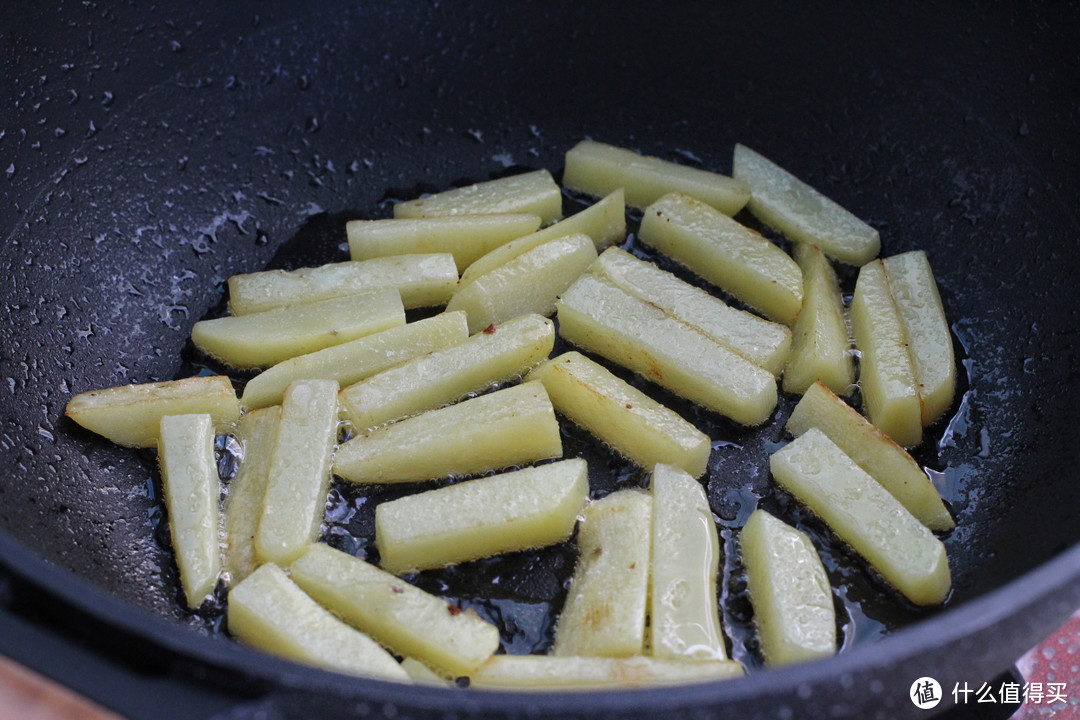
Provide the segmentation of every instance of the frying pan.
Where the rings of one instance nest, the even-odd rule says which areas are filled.
[[[515,6],[477,1],[464,8],[423,2],[268,4],[191,2],[181,7],[3,6],[4,76],[16,101],[2,109],[4,322],[0,330],[0,392],[5,393],[0,441],[6,475],[0,483],[0,555],[17,605],[52,608],[89,641],[142,667],[179,673],[237,696],[233,717],[313,715],[351,717],[587,716],[902,717],[920,713],[906,697],[913,679],[930,674],[945,687],[990,679],[1080,605],[1080,483],[1076,475],[1077,312],[1072,284],[1079,257],[1076,5],[805,5],[549,2]],[[898,609],[879,640],[852,643],[836,659],[730,681],[659,690],[537,695],[407,688],[299,667],[225,641],[213,621],[184,611],[160,524],[152,455],[112,447],[61,418],[70,395],[89,388],[165,379],[197,370],[185,342],[192,323],[220,306],[229,274],[341,258],[344,218],[385,216],[390,200],[536,166],[559,169],[563,151],[584,136],[727,172],[732,144],[741,141],[775,159],[880,229],[885,254],[925,248],[935,269],[963,363],[963,397],[917,459],[931,468],[959,523],[946,541],[954,577],[954,595],[941,613]],[[709,498],[719,518],[738,516],[740,486],[764,493],[764,455],[782,439],[776,427],[742,435],[712,418],[695,417],[720,436],[709,481]],[[856,594],[870,582],[840,559],[831,572]]]

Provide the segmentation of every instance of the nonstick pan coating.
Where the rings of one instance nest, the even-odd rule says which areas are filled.
[[[5,112],[0,147],[8,170],[1,262],[10,280],[0,291],[9,320],[0,329],[0,392],[7,392],[0,442],[8,474],[0,484],[0,519],[9,563],[30,574],[38,557],[52,567],[35,582],[96,619],[232,675],[275,680],[278,693],[322,685],[332,706],[344,695],[429,709],[516,708],[518,700],[464,696],[455,700],[301,670],[203,636],[213,630],[181,608],[170,557],[154,536],[153,455],[114,448],[61,418],[70,394],[92,388],[175,377],[191,325],[220,303],[227,276],[264,267],[287,239],[343,218],[385,214],[387,197],[490,178],[511,166],[561,168],[563,151],[585,136],[728,172],[732,145],[741,141],[776,159],[881,229],[885,254],[924,247],[934,266],[970,381],[952,428],[919,458],[935,470],[960,524],[947,541],[956,586],[950,610],[830,663],[735,684],[669,693],[590,694],[588,702],[532,698],[522,707],[555,712],[724,706],[773,712],[786,703],[821,711],[807,697],[871,675],[881,684],[844,698],[851,708],[896,714],[914,708],[895,690],[915,678],[890,678],[912,662],[960,681],[1000,671],[1077,602],[1080,485],[1076,477],[1076,309],[1072,284],[1080,253],[1077,213],[1077,56],[1070,46],[1077,8],[945,7],[759,7],[545,3],[513,8],[485,2],[461,9],[434,4],[276,6],[240,5],[226,18],[207,2],[179,10],[79,10],[9,19],[7,67],[15,81],[16,108]],[[748,476],[764,457],[720,463],[728,476]],[[718,513],[726,497],[714,480],[709,492]],[[328,231],[315,256],[343,241]],[[1040,581],[1014,582],[1042,565]]]

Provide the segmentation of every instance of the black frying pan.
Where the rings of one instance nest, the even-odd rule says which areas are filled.
[[[931,674],[945,685],[990,679],[1080,603],[1080,487],[1075,476],[1076,320],[1070,284],[1080,253],[1077,190],[1075,7],[812,8],[541,4],[504,9],[500,4],[283,7],[239,4],[227,18],[208,2],[179,9],[35,8],[4,19],[5,76],[13,80],[16,107],[3,109],[0,145],[6,177],[2,261],[11,281],[0,291],[10,321],[0,328],[0,391],[7,391],[0,444],[9,473],[0,484],[3,560],[21,587],[87,621],[98,642],[122,645],[138,661],[178,665],[248,695],[267,697],[285,715],[303,708],[356,716],[392,705],[398,714],[573,714],[720,711],[741,717],[825,714],[892,717],[918,712],[905,697],[914,678]],[[338,677],[276,661],[217,638],[213,612],[191,616],[178,604],[174,569],[160,531],[152,456],[114,448],[60,418],[70,394],[95,387],[176,377],[194,369],[185,343],[191,324],[220,304],[225,277],[266,266],[341,258],[342,220],[387,213],[389,199],[529,167],[560,168],[563,151],[585,135],[726,172],[733,142],[742,141],[782,163],[881,229],[885,254],[923,247],[930,254],[965,364],[965,398],[918,459],[935,470],[960,526],[947,540],[956,590],[944,613],[872,609],[887,638],[855,644],[835,660],[725,683],[669,690],[567,695],[452,694]],[[741,453],[718,449],[708,491],[717,516],[739,524],[738,487],[766,493],[765,478],[752,475],[779,434],[775,425],[737,438]],[[869,581],[841,559],[832,573],[856,596]],[[727,583],[730,628],[740,626],[737,578]],[[718,436],[734,431],[724,423],[698,416]]]

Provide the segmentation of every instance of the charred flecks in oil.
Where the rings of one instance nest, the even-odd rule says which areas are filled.
[[[753,510],[761,507],[810,535],[831,580],[837,613],[837,636],[840,649],[873,640],[938,611],[913,606],[894,593],[823,524],[774,485],[769,475],[768,457],[791,439],[783,427],[799,397],[781,392],[772,419],[757,428],[746,428],[670,393],[638,375],[585,352],[616,375],[681,415],[712,438],[712,451],[703,482],[719,531],[724,559],[718,581],[719,607],[731,656],[753,669],[761,666],[744,570],[738,551],[738,534]],[[406,575],[403,579],[437,595],[464,611],[472,611],[499,627],[504,653],[546,653],[578,554],[573,539],[551,547],[493,557],[447,568]],[[963,337],[954,336],[959,371],[956,401],[944,418],[926,431],[924,443],[912,452],[917,462],[926,469],[956,516],[965,509],[973,469],[960,460],[979,453],[977,408],[970,384],[971,363]],[[381,502],[468,479],[454,476],[433,482],[386,486],[360,485],[333,480],[329,497],[321,541],[376,564],[374,511]],[[425,184],[388,190],[374,209],[312,215],[292,238],[283,245],[265,269],[290,269],[349,259],[344,227],[348,219],[390,217],[396,202],[479,181],[465,177],[440,188]],[[559,417],[565,457],[581,457],[589,463],[590,495],[595,499],[627,487],[648,488],[648,474],[564,418]],[[627,239],[619,246],[742,309],[747,306],[636,240],[642,213],[631,208],[627,213]],[[200,353],[189,343],[180,375],[228,372],[239,391],[252,374],[231,372]],[[198,612],[212,633],[223,629],[225,591],[221,585]],[[236,469],[238,443],[229,436],[218,436],[219,468],[225,480]],[[791,252],[790,245],[744,210],[735,218]],[[835,264],[845,302],[849,304],[859,269]],[[595,199],[563,190],[564,215],[569,216],[591,205]],[[159,509],[151,519],[159,545],[169,549],[168,525]],[[438,313],[440,307],[407,312],[409,322]],[[512,165],[483,180],[535,169]],[[179,588],[174,563],[163,569],[167,581]],[[226,297],[206,317],[219,317],[228,313]],[[574,349],[557,336],[553,356]],[[150,493],[160,498],[160,480],[150,480]],[[860,403],[857,389],[848,399],[857,409]],[[950,548],[958,530],[942,538]],[[942,289],[948,313],[948,288]]]

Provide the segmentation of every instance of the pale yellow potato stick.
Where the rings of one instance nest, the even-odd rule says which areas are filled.
[[[802,306],[802,274],[797,264],[781,248],[701,201],[679,193],[671,193],[651,204],[644,212],[639,237],[643,242],[684,265],[692,271],[773,320],[790,326],[795,320]]]
[[[896,303],[905,331],[921,404],[922,425],[930,426],[948,410],[954,400],[956,381],[956,367],[951,334],[931,268],[924,251],[912,251],[884,259],[883,263],[890,290]]]
[[[228,281],[230,309],[234,316],[292,305],[305,304],[377,289],[393,288],[398,290],[405,309],[444,305],[456,289],[458,277],[454,257],[448,253],[389,256],[362,261],[348,261],[298,269],[293,271],[269,270],[233,276]]]
[[[240,405],[230,379],[225,376],[198,376],[178,380],[128,385],[84,392],[73,396],[66,406],[65,414],[78,424],[120,445],[136,447],[153,447],[157,444],[161,417],[170,415],[209,413],[217,429],[224,429],[240,417]]]
[[[586,461],[576,458],[471,480],[381,503],[376,509],[376,542],[383,567],[392,572],[401,573],[441,567],[499,554],[551,545],[568,539],[589,494]]]
[[[589,266],[596,258],[595,247],[587,235],[575,234],[554,239],[531,249],[487,273],[456,293],[447,305],[447,311],[462,310],[467,313],[470,332],[475,333],[493,324],[501,323],[521,315],[531,313],[550,315],[554,312],[557,299]]]
[[[879,259],[863,265],[860,269],[851,306],[851,319],[856,348],[860,351],[859,381],[864,409],[871,422],[903,447],[914,447],[922,441],[921,405],[917,390],[904,326],[890,290],[884,268]]]
[[[722,660],[727,658],[724,638],[721,631],[717,590],[717,579],[721,558],[717,528],[704,490],[697,480],[678,468],[658,463],[653,469],[650,485],[653,509],[650,592],[649,651],[652,656],[673,659]]]
[[[229,366],[242,369],[265,368],[293,357],[310,353],[405,324],[405,313],[398,291],[392,287],[301,305],[200,321],[194,324],[191,337],[194,344],[204,352]]]
[[[812,245],[802,244],[795,247],[795,257],[803,273],[804,289],[803,307],[793,327],[793,345],[785,367],[782,386],[786,392],[801,394],[816,381],[820,380],[837,394],[848,394],[855,381],[855,368],[848,327],[844,315],[844,308],[837,277],[829,262],[820,249]]]
[[[642,374],[647,379],[744,425],[757,425],[768,419],[777,403],[776,379],[772,374],[715,342],[693,328],[666,315],[658,308],[636,298],[594,275],[586,274],[579,278],[557,303],[561,336],[569,342]]]
[[[917,518],[933,531],[947,531],[956,526],[938,492],[923,470],[903,448],[818,381],[810,387],[792,411],[785,427],[797,437],[812,428],[818,428],[862,468],[883,486]]]
[[[734,215],[745,205],[750,197],[750,187],[742,180],[660,159],[595,141],[583,140],[566,153],[563,183],[568,188],[596,196],[604,195],[618,188],[625,189],[627,205],[642,209],[669,192],[678,191],[697,198],[729,216]]]
[[[651,529],[652,497],[634,488],[615,492],[586,506],[578,532],[579,557],[557,625],[551,654],[562,656],[590,656],[623,657],[642,654],[644,650],[649,568],[651,553]]]
[[[480,214],[529,213],[541,216],[542,224],[548,224],[562,218],[562,196],[560,190],[547,170],[538,170],[453,189],[422,198],[396,204],[394,210],[394,218],[414,218]]]
[[[766,665],[776,667],[831,656],[836,652],[836,622],[833,598],[828,578],[819,556],[808,536],[758,508],[751,515],[739,535],[739,548],[747,576],[747,587],[753,607],[759,643]]]
[[[468,215],[411,219],[355,220],[345,223],[351,259],[355,261],[395,255],[421,253],[451,253],[454,257],[458,272],[462,272],[477,259],[510,241],[537,231],[540,225],[540,216],[533,214],[501,214],[497,215]]]
[[[526,379],[542,381],[556,410],[622,455],[645,468],[664,462],[681,468],[695,477],[701,477],[705,472],[711,449],[710,438],[676,413],[614,375],[604,367],[575,351],[571,351],[549,360],[531,372]]]
[[[397,654],[414,657],[454,677],[467,674],[484,662],[500,646],[497,627],[483,620],[474,612],[460,611],[458,607],[360,559],[322,544],[313,544],[289,566],[290,577],[311,597],[349,624],[368,635]]]
[[[737,144],[734,151],[733,172],[735,178],[743,180],[750,186],[752,192],[747,208],[759,219],[778,230],[793,241],[817,245],[828,255],[842,262],[854,265],[863,265],[876,257],[880,249],[880,241],[878,232],[842,207],[779,166],[743,145]]]
[[[347,387],[375,374],[389,369],[415,357],[464,342],[469,337],[466,316],[461,312],[440,314],[305,355],[295,357],[273,366],[248,381],[241,398],[244,407],[250,409],[280,404],[285,388],[294,381],[305,379],[324,379],[337,381],[341,387]]]
[[[466,395],[522,375],[549,355],[553,347],[555,335],[554,323],[538,315],[525,315],[478,332],[466,341],[419,356],[369,377],[341,391],[339,398],[343,415],[359,429],[368,429],[457,401]]]
[[[182,585],[189,608],[197,608],[214,589],[221,566],[221,556],[218,536],[220,484],[214,452],[214,431],[212,419],[207,413],[163,416],[160,423],[159,462],[171,537]]]
[[[344,479],[359,483],[390,483],[419,481],[496,470],[562,455],[561,436],[551,403],[542,385],[537,382],[529,382],[464,401],[455,405],[431,411],[358,435],[339,447],[335,457],[334,472]]]
[[[951,578],[944,545],[890,493],[863,470],[820,430],[811,429],[770,456],[770,469],[777,482],[828,524],[838,537],[862,556],[884,579],[916,605],[937,605],[945,601],[951,586]]]
[[[255,540],[256,554],[260,560],[286,564],[294,559],[317,537],[324,515],[330,478],[330,463],[337,436],[338,410],[336,382],[325,380],[301,380],[290,385],[285,392],[280,421],[269,471],[262,514]]]

